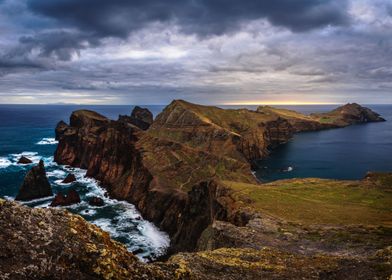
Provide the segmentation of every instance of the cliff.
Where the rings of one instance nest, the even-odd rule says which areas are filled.
[[[388,279],[392,271],[391,261],[392,257],[390,227],[391,174],[371,173],[363,181],[346,181],[311,179],[278,181],[267,185],[265,191],[256,185],[227,181],[222,183],[233,191],[230,204],[254,213],[246,225],[236,226],[231,223],[216,220],[203,232],[198,244],[198,252],[175,254],[168,261],[149,264],[142,263],[121,244],[110,239],[109,234],[90,224],[82,218],[67,211],[53,208],[40,209],[23,206],[17,203],[0,199],[0,242],[2,246],[0,253],[0,279],[161,279],[206,280],[231,279],[236,280],[255,279]],[[215,190],[220,187],[214,183],[194,188],[192,197],[202,199],[194,201],[199,209],[187,208],[186,212],[195,214],[193,227],[200,227],[211,221],[209,215],[220,208],[208,206],[211,211],[204,212],[204,216],[200,216],[207,193],[199,190]],[[313,203],[309,212],[304,216],[291,210],[278,212],[271,205],[288,203],[287,198],[292,198],[295,187],[305,195],[302,200]],[[324,224],[337,213],[344,223],[333,226]],[[341,211],[349,201],[351,207],[348,212]],[[319,212],[313,209],[319,209],[326,205],[325,211]],[[373,198],[364,205],[364,197]],[[216,200],[225,205],[221,199],[228,196],[224,195]],[[352,189],[358,189],[362,195],[357,195]],[[371,217],[363,216],[365,212],[370,212]],[[299,210],[298,203],[294,202],[294,207]],[[270,204],[263,203],[272,200]],[[357,215],[352,219],[351,214]],[[351,211],[357,209],[359,213]]]
[[[200,234],[216,220],[226,221],[236,226],[245,226],[254,214],[252,209],[239,207],[239,201],[234,199],[235,191],[230,185],[221,182],[226,181],[246,183],[256,186],[257,182],[251,173],[251,162],[267,155],[269,150],[291,138],[294,132],[325,128],[338,127],[338,123],[326,124],[318,119],[323,117],[309,117],[287,111],[257,112],[245,109],[235,110],[225,110],[217,107],[196,105],[180,100],[175,100],[165,108],[148,129],[144,131],[127,117],[121,116],[116,122],[96,113],[85,110],[76,111],[71,116],[69,126],[64,121],[58,124],[56,130],[56,138],[59,142],[55,155],[55,162],[87,169],[87,175],[99,179],[112,197],[123,199],[135,204],[145,218],[153,222],[162,229],[170,234],[172,242],[171,252],[195,250]],[[369,109],[351,110],[341,109],[331,114],[340,116],[351,123],[380,120],[369,114]],[[355,113],[359,114],[356,118],[352,117]]]
[[[120,199],[126,200],[136,205],[146,219],[152,221],[162,229],[169,233],[172,239],[173,251],[194,249],[198,236],[210,222],[214,215],[237,216],[232,213],[227,214],[228,209],[214,211],[211,215],[204,214],[212,208],[221,209],[220,203],[216,203],[218,197],[225,194],[220,188],[216,188],[213,183],[201,183],[213,179],[238,180],[248,182],[255,182],[247,163],[237,161],[233,159],[198,150],[180,143],[154,137],[121,118],[117,121],[111,121],[101,115],[87,111],[76,111],[71,115],[70,126],[61,121],[56,128],[57,139],[59,143],[55,155],[55,161],[60,164],[66,164],[87,169],[87,175],[98,179],[107,189],[111,196]]]

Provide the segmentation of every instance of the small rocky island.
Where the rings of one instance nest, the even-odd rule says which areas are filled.
[[[111,240],[107,234],[84,220],[63,210],[51,209],[32,209],[7,201],[0,201],[0,241],[6,245],[0,255],[5,261],[0,263],[0,270],[7,279],[21,279],[34,274],[36,278],[59,279],[77,278],[82,279],[387,279],[392,272],[391,201],[392,173],[370,173],[363,180],[355,181],[328,180],[315,178],[282,180],[266,184],[259,183],[251,172],[255,160],[266,157],[270,150],[288,141],[295,133],[343,127],[360,123],[384,121],[378,114],[355,103],[342,106],[328,113],[305,115],[293,111],[263,106],[254,111],[243,109],[234,110],[194,104],[181,100],[175,100],[154,119],[145,109],[139,108],[129,116],[120,116],[116,122],[92,111],[80,110],[72,113],[69,124],[62,121],[56,126],[56,138],[59,142],[55,154],[56,163],[87,169],[87,176],[98,179],[111,197],[133,203],[145,217],[171,236],[171,246],[166,261],[144,264],[140,262],[120,244]],[[38,256],[32,260],[23,252],[21,246],[32,249],[30,255]],[[12,234],[19,231],[18,237]]]

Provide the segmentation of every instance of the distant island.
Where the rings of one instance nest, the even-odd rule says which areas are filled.
[[[157,262],[146,264],[141,262],[121,244],[110,239],[107,233],[92,225],[79,216],[55,208],[32,209],[10,201],[0,200],[0,226],[3,231],[0,238],[4,247],[0,255],[5,260],[0,267],[0,272],[13,276],[32,274],[42,278],[110,279],[387,279],[392,272],[390,261],[392,254],[391,193],[392,173],[367,173],[362,180],[349,181],[312,178],[283,180],[261,184],[252,173],[256,160],[264,158],[276,147],[289,141],[295,133],[340,128],[356,124],[385,121],[379,114],[356,103],[346,104],[327,113],[302,114],[294,111],[262,105],[254,111],[246,109],[225,109],[194,104],[181,100],[174,100],[154,119],[147,109],[136,106],[130,115],[120,115],[118,120],[111,120],[93,111],[79,110],[72,113],[69,122],[59,121],[55,132],[58,145],[53,158],[58,164],[87,169],[87,176],[97,179],[106,190],[108,196],[134,204],[143,216],[170,235],[171,245],[166,257]],[[45,176],[41,162],[36,175],[31,173],[21,193],[36,187],[34,176],[42,180]],[[18,231],[18,240],[11,238]],[[30,265],[26,273],[26,262]],[[52,194],[46,187],[45,192]]]

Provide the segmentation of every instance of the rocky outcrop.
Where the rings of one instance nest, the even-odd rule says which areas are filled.
[[[0,277],[5,280],[44,279],[91,279],[180,280],[207,280],[230,279],[237,280],[252,279],[387,279],[392,271],[390,262],[392,254],[390,246],[379,250],[374,255],[357,258],[352,256],[319,254],[310,255],[287,251],[262,245],[258,247],[223,248],[192,253],[181,253],[173,256],[166,262],[158,262],[147,264],[141,262],[121,244],[111,239],[108,233],[87,222],[81,217],[65,210],[52,208],[31,208],[0,199],[0,243],[2,247],[0,251]]]
[[[21,156],[18,161],[17,163],[20,164],[31,164],[32,162],[30,159],[24,156]]]
[[[64,181],[63,179],[62,183],[67,184],[71,183],[76,181],[76,178],[74,174],[70,173],[64,178]]]
[[[119,115],[119,121],[126,122],[135,126],[143,130],[147,130],[149,128],[153,121],[153,116],[151,112],[146,108],[142,108],[138,106],[135,106],[130,116]]]
[[[79,194],[74,190],[72,189],[68,191],[69,192],[65,195],[61,193],[62,192],[57,193],[55,197],[51,203],[50,206],[54,207],[59,206],[68,206],[79,203],[81,202]]]
[[[51,187],[47,177],[43,161],[40,160],[39,164],[31,169],[26,175],[17,195],[16,200],[26,201],[29,200],[41,198],[53,195]]]
[[[1,246],[0,255],[0,278],[5,280],[44,279],[146,279],[175,279],[174,273],[170,272],[168,268],[164,271],[156,266],[143,264],[121,244],[115,241],[111,240],[108,233],[89,223],[79,216],[60,209],[50,208],[43,209],[26,207],[13,202],[0,199],[0,242]]]
[[[314,113],[309,115],[305,115],[291,110],[274,108],[269,106],[258,106],[257,112],[264,114],[278,116],[288,121],[292,127],[294,132],[313,131],[334,128],[343,127],[354,124],[373,122],[380,122],[385,120],[379,116],[379,115],[368,108],[359,105],[355,103],[349,103],[326,113]]]
[[[248,164],[202,151],[171,141],[159,139],[144,132],[127,122],[121,121],[111,121],[97,114],[93,114],[89,111],[77,111],[72,114],[69,126],[65,126],[63,122],[59,123],[55,133],[59,142],[55,155],[55,161],[60,164],[70,165],[87,169],[87,175],[98,179],[108,191],[111,197],[126,200],[136,205],[145,218],[153,222],[171,235],[173,248],[188,250],[192,249],[196,241],[193,237],[202,232],[203,228],[193,227],[195,233],[188,237],[184,232],[189,233],[192,227],[183,220],[191,221],[190,217],[196,217],[190,209],[198,206],[194,202],[192,189],[204,180],[208,181],[214,178],[238,180],[249,182],[255,182],[250,172]],[[204,215],[204,207],[199,212]]]
[[[328,113],[320,114],[311,114],[311,117],[315,118],[322,122],[330,122],[335,124],[341,127],[353,124],[372,122],[379,122],[386,121],[380,115],[376,113],[369,108],[363,107],[356,103],[349,103],[340,107],[339,107],[332,111]]]
[[[94,206],[100,207],[104,206],[104,200],[101,198],[97,197],[93,197],[89,199],[89,205]]]

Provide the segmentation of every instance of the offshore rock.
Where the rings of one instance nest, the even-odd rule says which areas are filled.
[[[26,175],[17,195],[16,200],[26,201],[29,200],[41,198],[53,195],[51,187],[47,177],[43,161],[41,159],[37,166],[32,167],[30,171]]]
[[[97,197],[93,197],[89,199],[89,204],[92,206],[96,206],[100,207],[104,206],[104,202],[102,198]]]
[[[50,206],[54,207],[59,206],[68,206],[79,203],[81,202],[79,194],[74,190],[72,189],[68,191],[67,195],[62,194],[61,192],[56,194],[56,195],[52,202],[51,202]]]
[[[30,159],[24,156],[21,156],[18,161],[17,163],[20,164],[31,164],[32,162]]]
[[[76,178],[74,174],[70,173],[69,173],[62,182],[62,183],[66,184],[71,183],[76,181]]]

